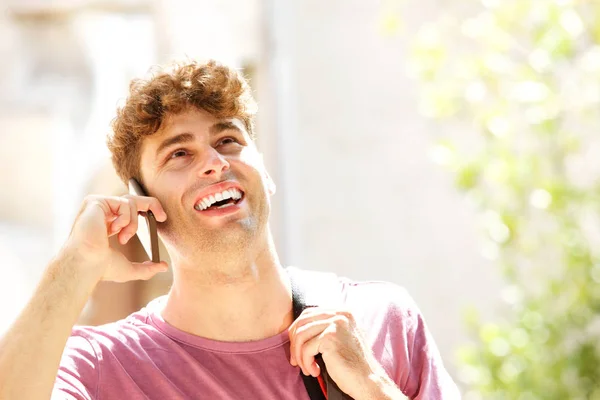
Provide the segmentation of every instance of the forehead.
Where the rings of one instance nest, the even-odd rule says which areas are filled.
[[[160,141],[166,137],[184,132],[197,133],[209,133],[210,128],[217,123],[222,122],[230,122],[236,126],[240,131],[246,133],[245,126],[239,118],[217,118],[204,110],[192,108],[177,114],[172,114],[165,116],[159,130],[153,135],[148,138]]]

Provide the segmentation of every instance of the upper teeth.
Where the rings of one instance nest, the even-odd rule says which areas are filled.
[[[232,188],[218,193],[214,193],[206,196],[199,201],[194,207],[196,210],[201,211],[207,209],[215,203],[219,201],[230,199],[237,200],[241,198],[242,194],[237,188]]]

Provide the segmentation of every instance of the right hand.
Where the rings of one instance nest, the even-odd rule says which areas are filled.
[[[157,198],[129,195],[118,197],[113,197],[92,195],[86,197],[76,218],[64,250],[75,254],[77,258],[101,280],[120,282],[143,279],[149,279],[157,273],[166,271],[168,267],[165,262],[155,263],[148,261],[141,263],[135,263],[130,261],[119,251],[110,247],[108,238],[116,234],[120,243],[124,245],[136,234],[138,225],[138,212],[151,210],[158,222],[164,222],[167,217]]]

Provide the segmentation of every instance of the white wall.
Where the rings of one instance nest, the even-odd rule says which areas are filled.
[[[307,268],[332,271],[357,279],[381,279],[396,282],[406,287],[420,306],[452,374],[456,376],[455,351],[467,338],[463,329],[462,313],[465,305],[474,303],[482,308],[484,316],[488,316],[499,296],[499,280],[495,271],[479,254],[474,213],[453,187],[450,176],[432,163],[429,156],[434,137],[434,125],[418,115],[416,85],[405,76],[408,42],[405,35],[383,36],[380,27],[382,7],[381,2],[336,0],[326,2],[309,0],[285,3],[273,0],[265,2],[270,64],[274,99],[266,104],[277,107],[279,116],[275,127],[279,153],[271,158],[271,164],[277,168],[278,183],[283,190],[284,237],[277,238],[284,250],[284,261]],[[406,8],[407,34],[427,17],[428,10],[424,7]]]

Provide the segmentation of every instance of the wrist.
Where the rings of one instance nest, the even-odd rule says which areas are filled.
[[[104,263],[94,257],[90,257],[83,254],[76,247],[72,246],[67,243],[59,252],[51,264],[49,269],[51,274],[57,278],[60,276],[69,279],[73,279],[80,283],[82,288],[88,287],[92,290],[102,280],[102,276],[104,272]]]
[[[376,373],[373,373],[368,376],[365,394],[361,399],[368,400],[403,400],[408,399],[393,382],[383,370]]]

